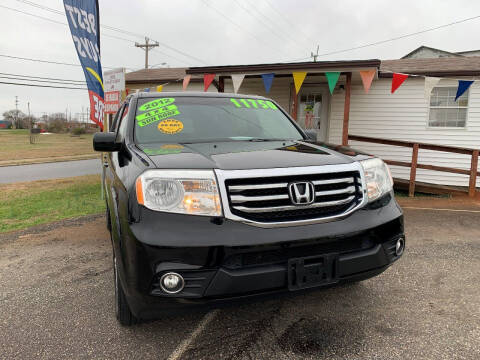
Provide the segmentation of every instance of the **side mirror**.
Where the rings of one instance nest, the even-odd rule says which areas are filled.
[[[94,134],[93,141],[93,147],[95,151],[106,152],[113,152],[120,151],[122,144],[116,142],[116,134],[113,132],[99,132]]]
[[[304,130],[305,135],[307,136],[308,140],[315,141],[316,143],[317,139],[317,131],[313,129],[308,129]]]

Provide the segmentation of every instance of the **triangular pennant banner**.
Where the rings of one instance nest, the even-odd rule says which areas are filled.
[[[425,77],[424,88],[424,96],[426,100],[429,100],[430,98],[431,92],[433,88],[437,85],[440,80],[440,78],[436,77]]]
[[[326,76],[329,87],[330,93],[332,94],[338,81],[340,74],[340,72],[325,72],[325,76]]]
[[[404,74],[397,73],[393,73],[392,78],[391,91],[392,95],[402,84],[408,77],[408,75]]]
[[[275,74],[273,73],[269,73],[265,74],[262,74],[261,77],[262,77],[266,93],[269,93],[270,90],[272,85]]]
[[[185,91],[190,81],[191,77],[191,75],[186,75],[183,79],[183,91]]]
[[[302,85],[307,74],[307,72],[292,72],[292,76],[293,75],[296,92],[296,94],[298,94]]]
[[[215,74],[204,74],[204,92],[206,92],[211,84],[215,77]]]
[[[374,76],[375,78],[376,70],[366,70],[364,71],[360,71],[360,74],[365,92],[366,93],[368,93],[372,83]]]
[[[460,80],[459,79],[458,84],[457,92],[456,95],[455,100],[456,102],[458,98],[471,86],[474,81]]]
[[[162,92],[163,88],[163,85],[160,85],[156,87],[156,91],[158,92]]]
[[[237,93],[245,77],[245,74],[234,74],[236,75],[231,75],[233,87],[234,89],[234,93]]]

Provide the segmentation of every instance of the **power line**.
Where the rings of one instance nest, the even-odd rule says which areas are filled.
[[[82,90],[89,90],[86,88],[71,87],[55,86],[48,85],[32,84],[20,83],[6,82],[0,81],[0,84],[7,84],[11,85],[28,86],[35,87],[54,88],[71,89]]]
[[[235,3],[252,17],[260,21],[260,24],[264,26],[266,28],[279,39],[282,41],[286,41],[285,37],[279,35],[275,29],[269,25],[268,26],[264,20],[265,19],[269,19],[264,16],[263,15],[263,20],[261,15],[260,18],[257,14],[252,11],[247,7],[245,7],[240,1],[236,0],[235,0]],[[297,42],[294,38],[293,40],[295,44]],[[292,39],[288,36],[291,41]],[[296,45],[299,46],[300,49],[300,45]],[[259,13],[262,15],[264,14]]]
[[[68,82],[76,82],[80,83],[85,84],[85,81],[83,80],[76,80],[64,79],[56,78],[44,77],[28,75],[14,74],[10,73],[6,73],[0,72],[0,75],[4,75],[20,77],[25,77],[38,79],[53,80],[58,80]]]
[[[0,5],[1,8],[3,8],[26,15],[38,18],[43,20],[62,25],[68,26],[69,25],[65,22],[59,21],[52,19],[39,15],[30,13],[22,10],[16,9],[2,5]],[[133,41],[129,39],[124,38],[108,34],[101,33],[101,36],[109,37],[112,38],[133,43]]]
[[[476,16],[456,21],[450,23],[419,31],[384,40],[375,42],[354,47],[346,49],[329,52],[318,55],[319,56],[324,56],[341,53],[359,49],[363,48],[377,45],[398,40],[414,36],[432,31],[444,28],[462,23],[476,19],[480,18],[480,14]]]
[[[265,2],[270,8],[274,10],[275,13],[284,20],[284,22],[288,24],[290,27],[295,28],[305,37],[309,39],[314,44],[318,41],[314,39],[304,32],[302,31],[300,27],[298,27],[298,24],[292,22],[285,16],[279,11],[276,8],[276,7],[271,4],[269,0],[265,0]]]
[[[211,8],[212,9],[218,14],[223,17],[226,21],[232,24],[242,31],[249,34],[250,36],[254,38],[258,41],[274,50],[278,53],[282,53],[281,52],[275,48],[271,47],[271,46],[268,42],[264,41],[256,36],[254,33],[248,31],[242,26],[235,22],[229,17],[213,6],[205,0],[201,0],[206,6]]]
[[[463,19],[449,23],[415,32],[383,40],[346,49],[329,52],[316,55],[319,57],[346,52],[363,48],[369,47],[386,43],[410,37],[429,32],[448,27],[462,23],[480,18],[480,15],[472,17]],[[312,58],[310,57],[301,58],[292,60],[288,60],[289,62],[293,62],[305,60]]]
[[[2,54],[0,54],[0,57],[23,60],[30,61],[46,63],[59,65],[74,66],[82,66],[79,64],[74,64],[70,63],[60,62],[45,60],[31,58],[27,58],[14,56]],[[109,67],[104,67],[107,68]]]
[[[73,82],[60,81],[48,80],[32,79],[23,77],[5,76],[0,76],[0,78],[12,80],[20,80],[32,82],[55,83],[59,84],[74,85],[80,86],[81,85],[85,85],[85,82],[84,84],[72,83]]]
[[[1,5],[0,6],[0,7],[13,11],[34,17],[44,20],[62,25],[68,26],[68,23],[59,21],[45,17],[39,15],[16,9]],[[106,34],[102,32],[101,35],[102,36],[108,37],[124,41],[131,43],[136,43],[132,40],[128,39],[108,34]],[[160,53],[165,56],[169,57],[178,61],[182,63],[187,64],[182,60],[172,55],[170,55],[161,51],[157,51]],[[64,13],[59,12],[60,14],[65,15]],[[16,1],[20,1],[22,0],[18,0]],[[39,7],[42,8],[44,7]]]
[[[279,23],[278,20],[273,20],[271,13],[266,13],[259,8],[257,4],[250,3],[250,1],[242,0],[242,2],[250,6],[250,9],[258,13],[261,17],[262,22],[268,21],[272,27],[276,29],[289,39],[295,43],[302,41],[309,49],[312,45],[312,41],[305,39],[309,36],[302,36],[296,37],[292,36],[290,31],[285,30],[286,28]],[[288,30],[290,30],[292,26],[291,27],[289,23]]]
[[[47,11],[60,15],[65,16],[65,13],[59,10],[54,9],[31,1],[25,0],[16,0],[16,1]],[[166,48],[167,48],[184,56],[185,57],[193,59],[208,66],[208,63],[194,56],[161,42],[158,43]],[[111,26],[102,24],[100,27],[103,28],[122,33],[128,35],[136,37],[144,38],[144,35],[125,30]],[[159,41],[152,38],[150,38],[154,41]],[[164,54],[168,57],[169,55]]]
[[[37,62],[53,64],[60,65],[72,66],[81,67],[81,65],[80,64],[76,64],[63,62],[59,62],[47,60],[38,59],[21,57],[9,55],[1,54],[0,53],[0,57],[22,60]],[[103,68],[108,69],[116,69],[120,67],[115,67],[102,66]]]

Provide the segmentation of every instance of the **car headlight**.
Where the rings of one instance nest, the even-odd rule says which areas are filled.
[[[365,160],[360,162],[364,170],[366,185],[367,186],[368,200],[370,202],[375,200],[379,198],[383,195],[391,191],[393,187],[393,182],[392,177],[390,171],[388,167],[380,158],[376,158]]]
[[[138,203],[152,210],[176,213],[211,216],[222,216],[222,211],[218,188],[214,172],[210,170],[148,170],[137,178],[136,183],[136,193]]]

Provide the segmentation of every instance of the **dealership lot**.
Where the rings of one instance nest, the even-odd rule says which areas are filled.
[[[89,217],[57,223],[22,232],[0,235],[0,347],[4,358],[80,358],[207,359],[480,359],[480,213],[474,212],[406,209],[407,251],[401,260],[378,277],[359,283],[302,294],[298,296],[264,300],[253,303],[211,311],[194,312],[129,328],[121,328],[114,319],[111,257],[109,238],[102,217]]]

